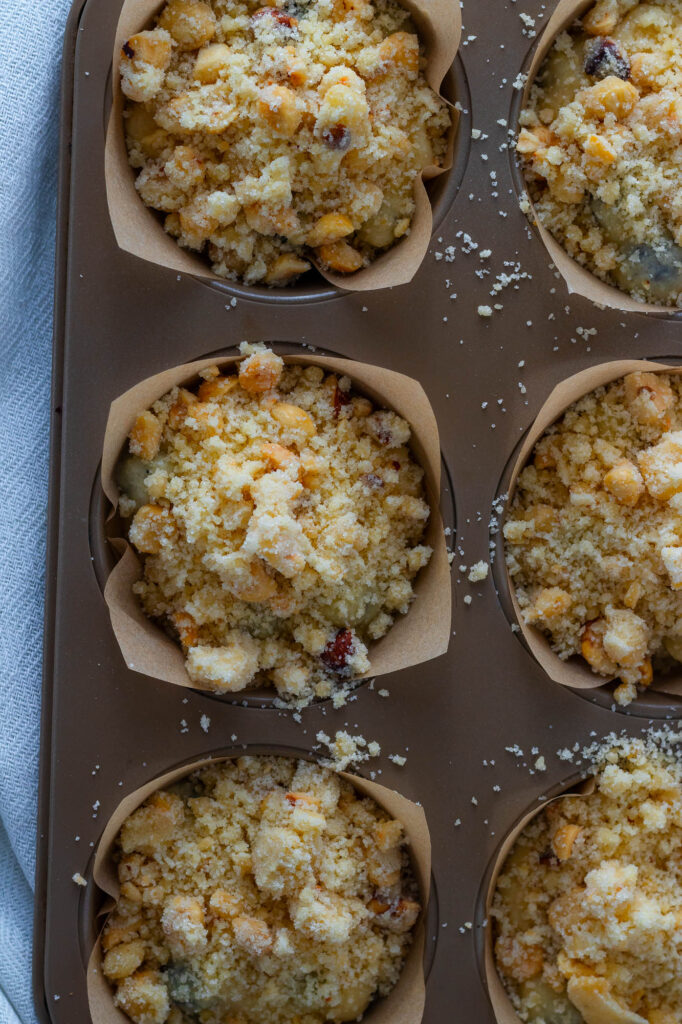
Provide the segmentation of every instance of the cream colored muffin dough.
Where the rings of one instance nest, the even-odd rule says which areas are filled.
[[[679,762],[640,740],[624,740],[601,756],[593,795],[565,798],[551,804],[522,831],[499,876],[491,913],[495,939],[496,966],[521,1021],[540,1024],[677,1024],[682,1018],[682,792]]]
[[[504,528],[507,565],[524,620],[546,633],[560,659],[580,653],[597,675],[623,680],[614,692],[617,702],[627,704],[653,680],[653,671],[678,667],[682,657],[682,384],[680,376],[638,371],[593,392],[572,405],[536,444],[532,461],[521,471]]]
[[[116,989],[115,1003],[136,1024],[321,1024],[357,1020],[375,996],[387,995],[397,982],[420,909],[401,824],[334,773],[309,762],[273,757],[244,757],[204,768],[179,784],[154,794],[122,824],[117,843],[120,896],[102,934],[103,972]]]
[[[570,30],[560,35],[543,65],[522,114],[517,144],[539,220],[577,261],[601,279],[624,290],[640,301],[682,306],[682,197],[680,173],[680,147],[682,140],[682,0],[600,0]]]
[[[130,164],[139,171],[135,185],[145,204],[166,214],[165,228],[183,247],[207,253],[215,274],[251,284],[285,285],[310,268],[309,258],[338,273],[352,274],[409,232],[414,211],[413,182],[423,168],[443,162],[450,121],[448,107],[425,83],[423,53],[406,9],[396,0],[274,0],[264,7],[258,0],[169,0],[153,27],[126,40],[121,55],[121,86],[126,96],[125,125]]]
[[[352,393],[350,379],[324,373],[320,367],[285,366],[281,358],[262,346],[254,346],[235,372],[223,377],[215,367],[203,372],[199,389],[175,388],[137,418],[129,438],[129,456],[119,465],[120,511],[130,519],[129,540],[144,557],[143,577],[133,586],[147,614],[169,628],[185,648],[187,672],[193,681],[220,692],[239,691],[256,682],[274,685],[284,699],[301,704],[342,691],[344,683],[371,670],[366,645],[386,634],[397,615],[407,613],[413,597],[412,581],[432,552],[422,541],[429,510],[423,491],[423,473],[409,451],[410,426],[394,412],[375,408],[368,399]]]

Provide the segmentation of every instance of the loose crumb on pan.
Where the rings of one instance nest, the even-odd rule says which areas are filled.
[[[569,31],[559,34],[530,91],[528,105],[522,113],[517,144],[538,218],[573,258],[598,277],[643,301],[675,306],[682,304],[682,206],[679,200],[679,148],[682,117],[682,0],[599,0]]]
[[[333,739],[321,730],[316,735],[316,740],[328,748],[330,755],[328,759],[320,761],[323,765],[337,771],[343,771],[351,767],[355,767],[381,754],[380,744],[374,740],[368,742],[363,735],[352,735],[344,730],[337,731]]]
[[[471,566],[467,577],[470,582],[480,582],[484,580],[488,577],[489,569],[488,563],[482,560],[481,560]]]
[[[336,774],[310,762],[274,757],[244,757],[205,768],[167,789],[154,794],[123,823],[115,846],[121,896],[102,933],[103,971],[115,989],[114,1003],[136,1024],[227,1024],[318,1024],[357,1020],[375,996],[387,996],[398,980],[420,910],[416,886],[401,824]]]
[[[496,965],[517,1013],[523,1021],[573,1024],[675,1024],[682,1001],[682,949],[679,942],[679,924],[682,914],[682,770],[679,746],[682,734],[665,730],[640,739],[613,736],[585,751],[592,761],[596,785],[592,794],[566,797],[548,804],[524,829],[502,868],[491,911]]]
[[[302,707],[314,697],[328,697],[371,669],[367,646],[387,633],[397,615],[407,613],[414,596],[412,581],[431,556],[431,549],[422,542],[430,507],[424,498],[423,473],[409,451],[410,426],[396,413],[376,408],[368,399],[353,392],[350,380],[311,366],[285,365],[280,357],[262,346],[247,346],[237,372],[223,377],[215,367],[205,370],[199,389],[175,388],[137,417],[129,438],[130,454],[119,463],[120,512],[130,518],[129,540],[144,557],[143,576],[133,587],[147,615],[163,624],[182,644],[191,681],[219,692],[234,692],[259,683],[276,687],[281,698]]]
[[[353,274],[409,232],[415,208],[412,184],[424,167],[443,164],[451,121],[448,107],[426,83],[423,51],[406,7],[395,0],[321,0],[299,3],[277,0],[263,7],[258,0],[168,0],[151,30],[141,31],[124,42],[121,57],[121,85],[126,97],[125,130],[130,163],[139,172],[135,185],[145,205],[165,213],[165,229],[185,248],[206,253],[216,274],[251,284],[286,285],[310,268],[309,258],[337,273]]]
[[[521,471],[503,530],[507,565],[524,621],[545,633],[561,659],[581,654],[598,677],[621,679],[614,696],[619,704],[631,703],[640,688],[651,685],[655,672],[669,671],[682,661],[682,404],[682,377],[664,373],[636,372],[596,390],[574,403],[535,445],[532,461]]]

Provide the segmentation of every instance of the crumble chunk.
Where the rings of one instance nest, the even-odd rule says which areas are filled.
[[[138,416],[130,434],[129,451],[118,464],[121,514],[129,519],[128,537],[144,560],[143,576],[133,587],[147,615],[162,624],[183,646],[189,678],[217,692],[235,692],[257,684],[272,685],[283,699],[301,706],[315,697],[327,697],[371,669],[367,645],[386,634],[397,615],[407,613],[414,595],[411,583],[432,554],[422,540],[430,509],[424,497],[423,473],[409,451],[410,426],[392,411],[376,409],[368,399],[353,393],[349,379],[325,373],[318,367],[285,366],[281,358],[261,345],[238,364],[238,371],[226,376],[209,367],[197,389],[175,388]]]
[[[144,204],[164,214],[165,230],[185,248],[205,253],[216,275],[250,284],[286,286],[310,268],[309,258],[337,273],[353,274],[408,233],[414,212],[413,182],[425,167],[443,163],[451,121],[448,107],[428,85],[424,76],[425,58],[407,9],[395,0],[276,0],[265,6],[255,0],[167,0],[153,27],[126,40],[121,51],[120,82],[126,101],[124,124],[130,165],[137,170],[136,188]]]
[[[179,1024],[200,1019],[203,1024],[327,1024],[358,1019],[375,996],[387,996],[398,980],[420,910],[414,877],[400,822],[391,819],[373,800],[359,795],[348,781],[314,763],[275,757],[244,757],[203,768],[166,790],[155,793],[125,821],[115,846],[121,894],[102,932],[103,972],[115,990],[114,1002],[136,1024]],[[375,881],[375,861],[391,857],[396,869],[387,881]]]
[[[679,195],[679,148],[682,135],[682,0],[600,0],[568,30],[559,35],[541,68],[521,117],[517,147],[539,220],[575,260],[598,277],[641,301],[672,306],[682,306],[682,206]]]
[[[679,376],[662,373],[636,372],[595,391],[573,404],[536,444],[532,460],[520,474],[504,528],[507,565],[525,621],[546,633],[560,659],[580,654],[596,674],[623,681],[614,693],[618,703],[629,703],[640,688],[651,684],[654,671],[664,672],[682,661],[682,520],[677,502],[682,489],[682,383]]]
[[[682,841],[682,785],[680,765],[675,756],[650,742],[629,738],[602,749],[596,773],[596,788],[593,794],[554,801],[524,828],[502,868],[491,909],[496,966],[521,1021],[565,1024],[675,1024],[682,1006],[682,947],[679,940],[679,924],[682,919],[682,877],[680,872]]]

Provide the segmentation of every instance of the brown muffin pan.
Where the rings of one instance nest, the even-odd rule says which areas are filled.
[[[485,983],[485,906],[489,875],[498,849],[522,815],[576,781],[587,767],[556,755],[618,729],[637,735],[654,719],[679,718],[682,704],[674,695],[650,691],[624,711],[613,707],[611,686],[577,691],[550,679],[519,636],[501,558],[499,533],[488,532],[496,498],[505,491],[525,433],[557,383],[580,371],[612,360],[645,359],[676,365],[682,355],[680,313],[600,309],[582,295],[572,295],[518,206],[519,172],[505,143],[522,95],[513,83],[532,58],[533,43],[519,13],[535,18],[538,33],[550,16],[541,1],[465,0],[462,46],[445,83],[462,106],[452,170],[429,183],[435,228],[428,255],[411,283],[391,289],[346,294],[313,275],[283,293],[205,281],[138,259],[118,249],[109,220],[104,181],[105,134],[112,100],[111,53],[122,0],[76,0],[67,28],[63,82],[61,169],[54,344],[51,459],[34,966],[35,1003],[40,1021],[61,1024],[88,1022],[86,969],[105,898],[92,879],[94,853],[103,830],[122,799],[159,776],[206,757],[265,752],[321,756],[316,734],[344,729],[380,743],[382,755],[352,770],[423,805],[432,843],[431,897],[425,924],[426,1023],[496,1021]],[[280,354],[345,358],[406,374],[421,383],[436,415],[442,454],[441,511],[452,550],[452,633],[447,654],[361,683],[343,709],[322,701],[295,715],[247,692],[226,700],[128,670],[114,635],[102,590],[117,559],[98,471],[110,403],[141,381],[172,367],[213,356],[234,356],[241,340],[270,342]],[[460,568],[488,559],[491,548],[497,555],[488,579],[472,585]],[[392,753],[408,758],[402,767],[388,758]],[[71,880],[76,872],[88,881],[84,888]],[[541,754],[547,770],[532,767]],[[478,308],[498,305],[488,317]]]

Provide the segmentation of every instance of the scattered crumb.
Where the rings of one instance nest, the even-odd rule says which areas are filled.
[[[338,730],[335,735],[333,740],[321,730],[316,736],[317,741],[328,747],[330,752],[330,758],[320,762],[325,766],[332,768],[337,771],[345,771],[349,766],[360,764],[380,754],[380,746],[375,740],[368,743],[364,736],[360,735],[353,736],[344,730]]]
[[[489,571],[489,566],[485,561],[481,560],[471,566],[468,576],[468,580],[473,583],[483,581],[488,577]]]

